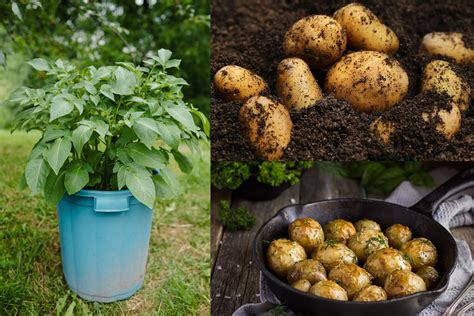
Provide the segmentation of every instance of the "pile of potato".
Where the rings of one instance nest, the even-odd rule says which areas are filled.
[[[240,112],[240,123],[243,133],[254,147],[261,158],[272,160],[280,159],[291,140],[292,123],[288,110],[292,109],[299,110],[312,106],[324,96],[323,91],[313,75],[312,71],[327,71],[324,86],[324,92],[333,94],[338,99],[349,101],[354,109],[365,113],[385,111],[402,101],[408,93],[409,81],[407,74],[398,61],[391,56],[396,53],[399,47],[399,40],[396,34],[380,20],[369,9],[358,3],[352,3],[340,9],[331,17],[323,15],[315,15],[306,17],[293,24],[284,37],[283,50],[286,57],[278,66],[276,92],[283,104],[262,96],[269,88],[264,79],[244,68],[234,65],[225,66],[216,73],[214,82],[216,88],[222,95],[225,100],[237,100],[245,103]],[[444,61],[436,60],[426,66],[423,75],[421,92],[432,90],[439,93],[446,93],[453,99],[451,111],[434,108],[432,112],[423,114],[423,120],[428,122],[436,119],[437,131],[449,139],[459,130],[461,122],[461,112],[466,111],[470,101],[470,88],[468,83],[458,75],[450,63]],[[465,47],[460,33],[430,33],[424,37],[421,47],[422,51],[431,55],[443,55],[454,58],[460,64],[474,61],[474,50]],[[377,119],[372,123],[372,129],[379,137],[382,142],[389,143],[391,134],[397,129],[393,123]],[[348,46],[351,52],[344,55]]]
[[[267,262],[270,269],[279,276],[285,278],[292,287],[300,291],[331,299],[346,301],[380,301],[409,295],[433,288],[439,279],[439,274],[435,268],[438,258],[437,248],[427,238],[413,238],[410,228],[400,224],[390,225],[383,234],[378,223],[368,219],[363,219],[354,223],[341,219],[332,220],[323,227],[313,218],[301,218],[292,222],[288,228],[289,240],[284,238],[273,240],[267,250]]]

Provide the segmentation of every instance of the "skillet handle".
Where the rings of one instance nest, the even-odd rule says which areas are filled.
[[[414,211],[427,215],[431,218],[434,212],[440,204],[448,199],[454,195],[466,189],[474,186],[474,168],[471,168],[460,172],[446,182],[442,184],[424,198],[411,207]]]

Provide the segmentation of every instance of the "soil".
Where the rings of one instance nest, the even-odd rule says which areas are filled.
[[[397,130],[392,136],[392,142],[386,146],[370,133],[370,124],[378,115],[357,112],[345,101],[337,100],[329,94],[312,107],[298,113],[293,111],[291,115],[294,124],[292,140],[283,157],[284,160],[434,160],[474,161],[474,110],[472,99],[469,110],[463,113],[461,131],[448,141],[436,132],[436,120],[427,123],[419,118],[422,111],[435,107],[444,108],[449,101],[446,96],[429,93],[419,95],[420,79],[424,66],[433,58],[419,53],[419,46],[424,35],[436,31],[462,32],[467,46],[474,47],[474,36],[472,18],[474,14],[474,3],[470,0],[432,0],[422,1],[408,0],[390,1],[369,0],[360,2],[370,9],[397,34],[400,41],[400,48],[394,56],[402,65],[409,76],[410,84],[408,96],[398,105],[382,114],[397,124]],[[211,68],[212,76],[223,66],[233,64],[247,68],[264,78],[270,86],[270,97],[276,100],[275,87],[277,65],[283,59],[282,44],[284,35],[293,23],[303,17],[314,14],[332,15],[337,9],[353,1],[309,0],[290,1],[278,0],[269,1],[261,0],[213,0],[212,13],[212,55]],[[212,140],[212,160],[253,160],[258,159],[254,151],[241,134],[238,122],[238,112],[242,102],[224,102],[212,88],[211,104]],[[474,64],[457,66],[457,71],[474,89]],[[321,86],[325,74],[321,71],[312,71]]]

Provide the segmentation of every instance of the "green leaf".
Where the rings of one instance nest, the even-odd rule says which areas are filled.
[[[28,186],[27,182],[26,181],[25,172],[23,172],[19,182],[18,187],[19,190],[23,190],[27,188]]]
[[[72,136],[72,142],[75,149],[79,155],[81,155],[83,146],[87,143],[91,136],[93,132],[93,128],[92,130],[90,126],[82,125],[80,125],[73,131]]]
[[[187,128],[192,131],[194,131],[197,129],[192,116],[188,109],[189,108],[187,108],[183,106],[176,106],[167,108],[166,109],[170,116],[182,124]]]
[[[61,172],[59,175],[55,175],[52,171],[48,177],[44,189],[44,194],[46,202],[52,205],[58,204],[61,199],[64,195],[66,191],[64,184],[65,173]]]
[[[66,115],[70,113],[74,109],[74,105],[68,100],[61,96],[57,96],[53,97],[51,106],[50,111],[50,122],[58,118]]]
[[[206,116],[204,114],[197,110],[193,110],[193,112],[200,120],[201,121],[203,130],[207,137],[208,136],[209,138],[210,134],[210,123]]]
[[[97,90],[93,84],[87,81],[84,81],[84,87],[86,90],[88,92],[93,95],[95,95],[97,92]]]
[[[169,50],[165,49],[160,49],[158,52],[158,56],[153,56],[152,58],[162,65],[164,67],[165,67],[172,54],[173,53]]]
[[[173,68],[179,68],[181,61],[182,60],[176,59],[172,59],[167,62],[166,61],[165,67],[166,69]]]
[[[67,191],[69,195],[75,194],[76,193],[86,186],[89,181],[89,175],[87,169],[87,165],[82,162],[74,162],[66,171],[64,184]]]
[[[188,173],[192,171],[192,164],[190,160],[185,156],[177,150],[174,150],[173,148],[172,153],[179,167],[184,173]]]
[[[158,121],[157,120],[156,125],[159,131],[159,133],[158,133],[164,142],[173,148],[177,148],[179,144],[181,137],[181,132],[180,128],[176,125],[176,123],[171,120],[161,120],[163,121]]]
[[[152,180],[151,175],[145,168],[139,168],[130,164],[127,171],[125,180],[127,188],[129,189],[136,199],[142,203],[150,208],[153,208],[155,200],[156,194],[154,184]]]
[[[23,21],[22,15],[18,5],[15,1],[12,1],[12,3],[11,7],[12,11],[17,17],[19,19],[22,21]]]
[[[42,191],[45,185],[47,177],[50,172],[50,168],[44,159],[40,158],[36,158],[29,161],[25,171],[25,175],[26,181],[29,187],[34,193],[38,193]]]
[[[140,118],[135,121],[133,125],[133,129],[142,142],[150,149],[155,141],[159,132],[156,123],[153,119],[147,118]]]
[[[114,95],[111,90],[112,90],[112,87],[110,85],[106,84],[105,84],[101,86],[100,90],[101,94],[102,94],[113,101],[115,101]]]
[[[130,157],[134,160],[134,162],[142,166],[152,168],[159,168],[168,163],[167,158],[164,153],[155,149],[150,149],[141,143],[132,143],[127,146],[127,152]]]
[[[115,72],[115,78],[116,80],[113,85],[111,91],[116,94],[121,95],[132,95],[137,84],[136,78],[134,73],[122,67],[118,67]]]
[[[180,192],[179,187],[179,183],[176,178],[172,171],[167,168],[160,169],[158,174],[153,175],[153,180],[155,187],[156,193],[156,197],[160,199],[170,199],[176,197]]]
[[[28,62],[28,64],[38,71],[47,71],[51,70],[51,69],[48,62],[44,59],[38,58],[36,58]]]
[[[363,187],[367,187],[368,186],[375,180],[380,176],[385,169],[384,165],[381,163],[372,163],[366,167],[362,175],[361,183]]]
[[[118,189],[121,190],[126,184],[126,178],[127,170],[127,166],[123,165],[121,165],[118,170],[117,175],[117,179]]]
[[[49,142],[65,135],[66,135],[67,132],[65,130],[59,129],[55,127],[49,126],[45,131],[42,140],[44,142]]]
[[[59,171],[68,157],[70,153],[72,145],[71,140],[67,137],[63,137],[55,140],[51,147],[49,149],[46,155],[47,160],[50,166],[56,174],[59,174]]]
[[[94,118],[91,120],[83,120],[79,122],[80,125],[84,125],[89,127],[93,129],[93,130],[97,132],[101,138],[105,138],[108,132],[109,127],[107,123],[101,120]]]

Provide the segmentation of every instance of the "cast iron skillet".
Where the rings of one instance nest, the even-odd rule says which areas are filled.
[[[376,314],[385,316],[392,315],[415,315],[427,306],[446,289],[457,259],[457,249],[455,241],[451,234],[441,225],[432,219],[432,213],[441,202],[469,187],[474,186],[474,168],[461,172],[437,188],[422,200],[410,208],[378,200],[362,199],[351,198],[326,200],[305,204],[286,206],[260,228],[254,241],[254,253],[257,264],[270,288],[280,301],[295,312],[305,315],[361,315],[366,316]],[[431,240],[437,248],[439,256],[437,267],[441,277],[435,289],[396,299],[378,302],[348,302],[331,300],[294,290],[284,279],[278,277],[267,268],[266,259],[266,252],[269,242],[278,238],[287,238],[287,230],[290,223],[300,217],[312,217],[323,225],[334,219],[341,218],[353,222],[363,218],[374,220],[380,224],[383,231],[392,224],[399,223],[411,228],[415,237],[425,237]]]

